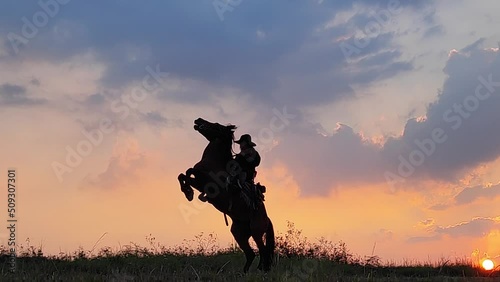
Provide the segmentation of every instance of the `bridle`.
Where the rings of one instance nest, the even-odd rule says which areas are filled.
[[[198,126],[198,130],[202,130],[216,132],[219,136],[222,135],[225,137],[228,133],[231,135],[231,153],[233,157],[237,154],[236,153],[233,148],[232,144],[233,144],[235,139],[234,136],[234,131],[237,127],[233,125],[226,125],[226,126],[218,124],[215,125],[208,123],[209,124],[203,123],[202,124]]]

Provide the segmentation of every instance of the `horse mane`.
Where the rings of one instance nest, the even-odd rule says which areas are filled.
[[[232,124],[228,124],[224,126],[226,126],[226,128],[230,129],[232,134],[233,140],[234,142],[234,132],[237,128],[237,126]]]
[[[234,132],[237,128],[237,126],[232,124],[228,124],[225,126],[231,130],[231,134],[232,144],[235,141]],[[233,149],[233,147],[231,144],[231,152],[233,156],[237,154],[236,153]]]

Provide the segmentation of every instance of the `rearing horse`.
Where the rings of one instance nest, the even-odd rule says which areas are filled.
[[[246,263],[243,270],[246,274],[256,255],[248,243],[251,236],[259,249],[260,259],[258,268],[266,271],[270,270],[274,254],[275,242],[273,225],[267,214],[264,203],[260,202],[256,210],[249,207],[237,189],[228,185],[227,180],[230,174],[238,165],[233,159],[232,148],[236,126],[232,125],[225,126],[217,123],[212,123],[198,117],[194,122],[194,129],[204,136],[209,142],[203,153],[201,160],[183,174],[181,173],[178,178],[182,191],[188,200],[192,202],[194,194],[193,188],[207,195],[207,200],[218,210],[232,218],[231,232],[239,246],[246,255]],[[263,238],[265,234],[265,244]]]

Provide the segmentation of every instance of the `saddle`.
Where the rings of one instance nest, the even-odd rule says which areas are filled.
[[[266,187],[260,184],[260,182],[256,183],[251,182],[247,181],[242,183],[237,179],[233,182],[231,182],[231,186],[236,188],[236,190],[240,192],[240,195],[247,205],[250,208],[255,211],[265,200],[264,194],[266,191]]]

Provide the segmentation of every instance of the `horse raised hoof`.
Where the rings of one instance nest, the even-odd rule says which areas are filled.
[[[194,197],[194,192],[192,188],[188,188],[190,189],[186,189],[186,191],[183,191],[188,201],[192,201]]]
[[[194,192],[190,185],[186,183],[185,179],[186,177],[183,173],[179,174],[178,179],[179,182],[181,187],[181,191],[184,193],[188,201],[192,201],[194,197]]]
[[[188,201],[192,201],[194,197],[194,192],[192,188],[190,186],[186,185],[182,185],[181,190],[185,195]]]
[[[203,202],[207,202],[208,199],[207,199],[206,195],[202,194],[201,193],[198,197],[199,200]]]

